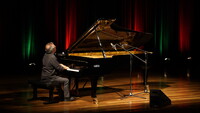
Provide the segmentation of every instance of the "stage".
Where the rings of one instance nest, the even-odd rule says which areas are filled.
[[[179,66],[179,67],[174,66],[174,67],[169,66],[168,68],[165,66],[151,65],[153,66],[148,68],[148,79],[147,83],[149,86],[149,92],[144,92],[143,78],[142,74],[138,71],[133,69],[132,82],[132,92],[130,89],[130,82],[129,69],[126,67],[119,67],[103,77],[103,80],[99,84],[97,90],[97,96],[100,104],[93,104],[90,95],[90,83],[89,81],[83,89],[82,86],[85,82],[84,80],[80,82],[80,97],[76,101],[68,102],[61,102],[50,104],[42,104],[48,96],[48,91],[44,89],[39,89],[38,94],[39,100],[32,101],[28,101],[32,96],[32,89],[26,80],[38,78],[40,75],[40,73],[30,73],[19,75],[6,75],[0,81],[0,105],[1,113],[66,113],[80,113],[85,112],[89,113],[93,112],[100,113],[115,112],[119,113],[128,112],[136,112],[141,113],[145,112],[154,113],[163,112],[167,113],[171,112],[176,113],[178,112],[183,113],[189,113],[187,112],[197,113],[199,112],[200,98],[200,92],[199,88],[200,84],[198,77],[193,77],[193,75],[197,76],[198,73],[194,73],[191,76],[190,70],[187,68]],[[150,106],[150,97],[152,96],[150,92],[154,90],[159,90],[165,94],[171,101],[171,105],[159,106],[155,107]],[[125,96],[131,92],[134,96]],[[55,99],[59,95],[54,94]],[[164,98],[163,102],[167,101]]]

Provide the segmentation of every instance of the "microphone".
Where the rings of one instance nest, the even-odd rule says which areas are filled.
[[[117,51],[116,45],[115,45],[112,43],[109,44],[111,45],[113,49]]]

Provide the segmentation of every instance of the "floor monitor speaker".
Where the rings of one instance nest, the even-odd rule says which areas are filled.
[[[151,89],[150,92],[150,107],[162,107],[167,105],[171,105],[171,101],[161,90],[157,89]]]

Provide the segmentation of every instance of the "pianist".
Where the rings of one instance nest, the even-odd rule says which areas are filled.
[[[70,79],[59,76],[58,77],[58,72],[60,72],[68,69],[70,67],[68,67],[64,65],[59,63],[57,60],[56,56],[54,54],[56,51],[56,47],[53,42],[50,42],[45,45],[45,54],[44,54],[42,62],[43,64],[41,77],[41,81],[42,81],[50,85],[51,84],[60,84],[60,88],[59,86],[57,89],[59,93],[59,97],[60,95],[61,100],[66,101],[71,101],[75,100],[75,98],[70,96],[69,84],[69,80]]]

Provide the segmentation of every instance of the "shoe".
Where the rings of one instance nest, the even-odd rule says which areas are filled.
[[[75,97],[68,97],[63,100],[65,101],[74,101],[75,99]]]
[[[93,102],[94,104],[98,104],[98,99],[97,98],[93,98]]]

